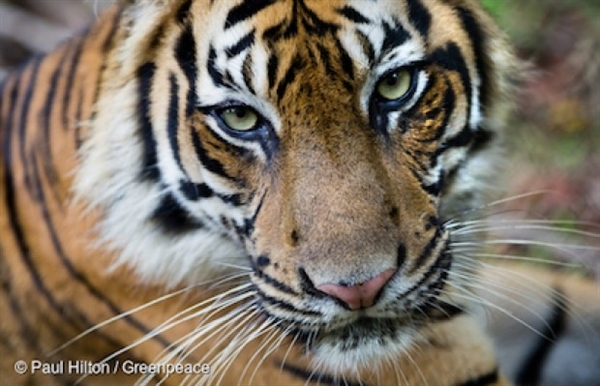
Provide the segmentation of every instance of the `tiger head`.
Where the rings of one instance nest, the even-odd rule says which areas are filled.
[[[485,183],[493,168],[502,95],[506,92],[513,57],[479,6],[467,0],[330,1],[312,0],[278,1],[177,1],[139,0],[127,5],[121,23],[129,23],[108,66],[95,117],[85,135],[76,188],[78,194],[103,211],[98,240],[118,252],[118,262],[132,267],[141,280],[174,286],[201,282],[235,270],[247,271],[260,311],[279,326],[298,335],[319,364],[344,369],[395,355],[410,344],[416,330],[436,312],[444,312],[444,295],[451,290],[456,258],[450,245],[457,237],[447,223],[482,202]]]

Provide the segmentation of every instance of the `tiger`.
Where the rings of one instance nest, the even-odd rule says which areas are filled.
[[[482,243],[481,222],[487,208],[495,202],[494,185],[503,157],[503,130],[523,68],[502,32],[477,1],[465,0],[120,0],[103,13],[94,24],[47,55],[37,56],[3,81],[0,92],[1,161],[1,382],[8,385],[135,384],[261,385],[470,385],[551,384],[566,362],[555,362],[552,353],[569,317],[578,314],[569,299],[591,313],[585,342],[591,347],[583,357],[591,362],[565,380],[571,384],[597,382],[597,283],[534,270],[525,276],[506,276],[503,270],[522,268],[479,262],[476,250]],[[515,317],[533,339],[509,329],[508,337],[528,344],[511,353],[520,363],[500,363],[501,349],[478,305],[489,305],[488,313],[512,314],[499,301],[516,301],[532,311],[533,321]],[[547,284],[532,291],[530,277]],[[533,310],[541,298],[543,310]]]

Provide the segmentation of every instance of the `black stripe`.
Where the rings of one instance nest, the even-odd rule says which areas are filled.
[[[70,65],[66,71],[68,75],[66,83],[64,87],[65,91],[63,96],[62,105],[62,110],[61,114],[62,118],[62,127],[64,131],[70,128],[69,115],[68,110],[71,104],[71,99],[73,95],[74,91],[73,86],[78,67],[82,52],[83,45],[83,41],[79,41],[76,46],[72,57],[69,62]],[[75,124],[78,122],[73,122],[70,124]]]
[[[445,141],[438,150],[438,154],[450,148],[466,147],[468,145],[472,142],[474,134],[468,123],[466,123],[464,127],[456,134]]]
[[[106,60],[110,57],[109,52],[113,47],[114,37],[117,33],[121,18],[121,12],[119,12],[114,15],[111,28],[105,37],[101,47],[101,49],[104,54],[101,58],[101,65],[97,73],[98,73],[94,87],[94,93],[91,106],[96,106],[100,93],[102,83],[104,80],[103,76],[108,64]],[[88,87],[88,83],[85,79],[80,83],[81,97],[78,104],[76,119],[77,123],[81,121],[81,114],[83,106],[85,92],[83,91]],[[81,132],[83,125],[77,125],[75,128],[75,145],[78,150],[81,145]],[[97,111],[93,109],[90,117],[85,117],[86,120],[94,121]],[[84,46],[86,43],[84,40]]]
[[[530,350],[523,360],[515,378],[515,384],[520,385],[534,386],[540,384],[542,377],[545,364],[556,343],[567,328],[567,315],[568,317],[567,303],[565,302],[563,293],[558,289],[554,292],[553,301],[553,307],[548,320],[544,324],[543,330],[536,336],[537,342]]]
[[[273,0],[246,0],[241,3],[230,10],[227,16],[225,23],[225,29],[231,28],[237,24],[252,17],[258,13],[265,8],[276,2]]]
[[[443,48],[436,49],[431,55],[431,61],[448,70],[453,71],[457,71],[461,79],[466,94],[467,112],[467,122],[470,122],[471,103],[472,89],[472,85],[467,65],[458,45],[454,42],[450,42]]]
[[[15,328],[18,328],[20,338],[19,343],[23,342],[29,348],[38,353],[43,351],[36,336],[35,330],[29,322],[27,316],[32,314],[24,312],[18,300],[18,295],[14,294],[12,279],[15,275],[10,270],[6,261],[7,255],[5,251],[0,250],[0,276],[2,289],[8,299],[10,310],[10,317],[17,321]],[[14,342],[14,338],[9,341]],[[9,316],[7,315],[4,317],[8,318]],[[36,320],[37,324],[40,322]]]
[[[340,48],[340,59],[342,67],[343,72],[348,78],[353,79],[354,79],[354,66],[353,62],[351,58],[346,51]],[[342,48],[342,44],[338,42],[337,46]],[[351,91],[353,90],[349,90],[347,91]]]
[[[458,13],[463,25],[467,32],[467,34],[471,40],[476,61],[476,68],[480,78],[479,97],[482,108],[486,108],[490,95],[490,76],[491,70],[488,56],[486,53],[486,48],[487,44],[486,37],[476,19],[469,10],[463,7],[456,7]]]
[[[32,258],[30,249],[22,227],[19,221],[17,212],[18,208],[15,196],[16,192],[10,166],[12,161],[12,134],[14,130],[12,126],[8,128],[4,144],[4,156],[5,178],[4,185],[6,189],[6,204],[9,222],[13,231],[22,259],[32,278],[35,286],[53,309],[58,313],[72,322],[73,326],[79,330],[79,326],[71,319],[67,317],[70,313],[64,306],[58,303],[44,283],[40,274],[37,270]],[[51,220],[38,170],[35,165],[44,163],[38,162],[35,152],[22,159],[26,166],[28,162],[32,165],[26,173],[31,176],[29,180],[29,191],[37,201],[42,211],[42,218],[46,225],[54,250],[70,274],[89,289],[92,294],[108,305],[113,312],[120,314],[122,312],[105,298],[82,276],[74,268],[62,249],[55,227]],[[32,76],[28,85],[26,97],[22,106],[20,128],[22,134],[26,127],[26,115],[32,97],[31,93],[36,76]],[[82,314],[73,310],[80,322],[87,326],[94,325]],[[148,334],[148,330],[127,315],[124,319]],[[105,339],[114,346],[119,347],[119,343],[106,335]],[[158,336],[158,341],[168,348],[168,342]],[[36,61],[33,70],[35,75],[39,65]],[[21,151],[24,151],[24,144],[21,144]]]
[[[435,131],[431,131],[428,137],[419,138],[419,141],[423,143],[438,141],[445,133],[449,122],[456,107],[456,94],[453,88],[450,80],[446,76],[445,80],[447,84],[447,87],[442,98],[442,104],[430,110],[426,116],[422,117],[423,120],[432,120],[436,123],[439,119],[439,115],[443,115],[443,118]],[[436,161],[435,159],[447,148],[442,145],[433,155],[432,165],[435,165]],[[427,104],[427,100],[417,104],[406,114],[413,114],[413,110],[416,113],[418,109],[424,107],[421,105]]]
[[[43,156],[44,171],[54,193],[56,194],[56,184],[58,180],[57,172],[55,168],[52,155],[50,135],[52,119],[52,108],[57,105],[56,96],[59,81],[65,64],[68,57],[67,53],[64,53],[60,61],[53,70],[43,106],[38,115],[38,123],[41,128],[40,132],[41,136],[40,140],[36,142],[37,151]]]
[[[254,29],[244,36],[236,43],[225,50],[228,58],[232,58],[239,54],[243,51],[248,48],[254,43],[255,39],[255,29]]]
[[[299,309],[292,304],[289,303],[277,298],[269,296],[263,292],[257,287],[255,287],[256,292],[260,297],[261,303],[266,303],[277,308],[283,309],[283,310],[306,316],[323,316],[320,312],[309,310]],[[264,307],[264,305],[261,305],[266,313],[269,314]]]
[[[432,183],[427,183],[423,182],[421,183],[421,187],[428,195],[433,196],[439,196],[443,189],[445,185],[445,174],[441,173],[436,181]]]
[[[286,19],[277,24],[268,28],[263,32],[262,39],[263,40],[270,43],[273,43],[283,38],[288,37],[295,35],[296,30],[291,33],[289,23]]]
[[[180,185],[179,189],[186,198],[193,201],[197,200],[201,198],[208,198],[213,197],[214,193],[210,187],[204,183],[197,184],[189,181],[180,180],[179,185]]]
[[[225,84],[223,75],[216,66],[216,52],[212,44],[209,48],[209,53],[207,63],[207,69],[208,73],[212,80],[215,85],[220,86],[226,85]]]
[[[169,79],[169,83],[170,87],[169,92],[169,103],[167,121],[167,132],[171,149],[174,157],[181,171],[185,171],[182,164],[178,140],[179,126],[179,87],[175,75],[171,73]]]
[[[381,49],[381,55],[382,57],[395,48],[399,46],[408,40],[410,36],[399,21],[394,20],[394,26],[387,23],[383,24],[385,37]]]
[[[269,87],[273,88],[277,80],[278,67],[279,63],[278,57],[274,54],[271,54],[268,61],[267,68],[268,79]]]
[[[106,36],[104,41],[101,47],[102,52],[104,53],[108,53],[108,52],[112,47],[113,39],[118,30],[118,29],[120,25],[121,16],[121,12],[119,12],[114,15],[112,22],[112,25],[110,30]],[[102,70],[101,73],[103,72]]]
[[[157,143],[154,134],[151,119],[151,95],[152,85],[156,69],[156,64],[149,62],[143,65],[138,69],[137,74],[139,85],[138,90],[138,114],[140,122],[140,133],[144,148],[144,153],[142,165],[142,178],[154,181],[160,180],[160,171],[158,167],[157,148]]]
[[[168,193],[162,197],[161,201],[154,211],[151,217],[161,228],[165,233],[176,234],[185,233],[201,229],[204,225],[198,220],[191,217],[187,210],[178,203],[172,193]]]
[[[308,34],[315,35],[320,38],[326,34],[335,34],[339,28],[339,26],[321,19],[313,10],[308,7],[304,0],[298,0],[294,2],[298,11],[294,13],[294,17],[297,21],[299,16],[300,16],[299,20],[301,21]]]
[[[396,257],[398,270],[402,268],[406,262],[407,254],[406,246],[404,243],[400,242],[397,248],[397,255]]]
[[[16,200],[16,194],[18,193],[15,188],[11,167],[13,154],[12,153],[13,136],[15,129],[12,124],[12,117],[9,117],[10,126],[7,127],[6,134],[3,145],[4,178],[3,185],[5,189],[6,201],[6,209],[9,226],[14,236],[20,256],[33,281],[34,286],[51,307],[60,314],[66,317],[63,307],[59,304],[45,285],[39,273],[36,268],[32,258],[30,248],[26,240],[25,234],[17,213],[18,207]],[[74,327],[78,324],[68,318]],[[17,88],[12,89],[14,93]]]
[[[245,218],[244,221],[243,228],[236,226],[236,230],[238,231],[238,234],[243,240],[244,236],[248,237],[254,230],[256,220],[263,206],[264,200],[266,196],[266,191],[262,196],[260,200],[254,213],[251,218]]]
[[[409,0],[408,3],[409,19],[411,23],[417,30],[422,37],[427,42],[431,24],[431,15],[427,8],[424,6],[420,0]]]
[[[73,266],[71,261],[63,249],[57,230],[48,211],[48,207],[39,173],[36,168],[33,168],[35,185],[35,191],[37,192],[43,219],[50,236],[53,248],[63,265],[72,277],[80,283],[95,297],[102,303],[106,305],[114,315],[119,315],[124,314],[122,310],[99,290],[82,274]],[[152,332],[148,328],[131,315],[124,315],[121,319],[140,331],[145,335],[149,335]],[[170,347],[170,343],[166,339],[159,335],[151,337],[165,347]],[[39,164],[36,159],[36,155],[32,153],[31,157],[35,164]],[[88,321],[85,325],[91,325]],[[113,344],[120,345],[114,341]]]
[[[359,12],[354,8],[350,6],[347,5],[337,10],[338,14],[339,13],[349,20],[355,23],[362,24],[367,24],[371,21],[370,20]]]
[[[375,50],[371,42],[367,36],[357,29],[355,32],[358,40],[359,41],[364,53],[367,57],[369,61],[369,63],[373,63],[375,59]]]
[[[429,257],[430,257],[433,250],[438,244],[438,240],[442,235],[442,231],[438,228],[437,228],[433,237],[429,241],[415,262],[411,270],[413,272],[422,266]]]
[[[414,262],[408,274],[411,274],[418,270],[431,255],[433,250],[438,244],[439,239],[442,235],[441,229],[437,227],[434,235],[427,244],[419,256]]]
[[[293,375],[303,380],[307,383],[313,381],[317,383],[322,385],[341,386],[366,386],[366,384],[361,382],[359,383],[351,382],[347,380],[342,380],[331,375],[322,372],[312,371],[286,363],[276,363],[279,367]]]
[[[319,43],[314,43],[318,51],[318,55],[320,59],[322,64],[325,68],[326,74],[327,72],[328,77],[333,78],[337,78],[337,70],[333,67],[330,55],[330,50],[323,45]]]
[[[298,73],[302,68],[304,64],[302,59],[300,56],[296,55],[293,59],[290,66],[287,70],[283,78],[279,83],[277,87],[277,96],[279,101],[282,100],[288,87],[295,79]]]
[[[78,98],[74,122],[76,123],[81,122],[82,113],[85,94],[85,89],[82,87],[78,87]],[[81,133],[81,125],[75,125],[75,134],[74,136],[76,149],[80,149],[81,145],[82,145],[83,141]]]
[[[219,160],[212,158],[207,154],[206,150],[203,146],[199,133],[195,130],[192,129],[192,141],[195,151],[195,152],[203,167],[213,173],[221,176],[225,178],[231,178],[226,172],[223,166]]]
[[[267,284],[275,288],[284,293],[296,296],[301,296],[290,287],[285,284],[278,281],[274,278],[266,274],[256,266],[252,268],[256,277],[262,280]]]
[[[26,187],[30,192],[32,189],[32,182],[30,178],[30,173],[27,171],[30,165],[27,159],[26,154],[27,143],[26,138],[27,134],[29,113],[34,92],[36,88],[38,74],[41,63],[40,64],[41,57],[35,60],[33,65],[29,70],[31,74],[28,82],[25,88],[25,95],[23,100],[19,106],[21,108],[19,120],[19,127],[18,131],[19,137],[19,156],[22,164],[25,170],[24,177]]]
[[[496,383],[499,378],[498,371],[499,370],[495,369],[489,373],[480,376],[461,383],[457,384],[457,386],[487,386]]]
[[[8,221],[11,229],[14,235],[17,246],[22,259],[33,280],[35,287],[46,300],[54,310],[56,310],[63,315],[62,306],[58,304],[43,282],[40,275],[35,266],[32,258],[30,248],[26,240],[23,228],[19,220],[17,212],[16,192],[12,175],[9,165],[12,157],[11,146],[11,138],[10,134],[12,130],[9,130],[6,143],[4,147],[5,171],[4,186],[6,190],[6,205]]]
[[[192,2],[192,0],[186,0],[180,7],[177,11],[176,14],[176,22],[179,24],[183,24],[188,16]]]
[[[15,130],[14,125],[15,125],[14,120],[17,114],[18,109],[16,104],[20,93],[19,93],[22,77],[16,77],[15,75],[14,82],[8,83],[6,82],[2,84],[2,98],[0,98],[0,103],[2,103],[2,109],[0,112],[4,110],[4,104],[8,105],[7,116],[2,117],[3,130],[0,132],[4,140],[2,144],[4,150],[4,154],[0,154],[0,156],[3,156],[3,161],[7,163],[5,170],[10,171],[9,167],[12,160],[8,155],[7,150],[10,150],[12,134]],[[4,98],[4,94],[8,85],[10,85],[10,89],[8,101]]]
[[[476,131],[474,132],[473,136],[472,143],[469,149],[469,153],[472,154],[479,152],[487,148],[492,142],[496,136],[496,134],[482,127],[478,127]]]
[[[197,65],[196,64],[196,44],[191,25],[187,25],[178,39],[175,49],[175,57],[180,67],[183,71],[188,81],[188,90],[186,110],[186,117],[190,117],[195,110],[196,102]]]
[[[433,323],[443,322],[454,319],[455,317],[460,316],[465,314],[465,310],[462,306],[447,303],[443,302],[438,302],[431,304],[432,305],[424,310],[429,322],[435,322]]]
[[[228,194],[224,195],[219,193],[218,197],[224,202],[234,206],[240,206],[245,204],[244,196],[240,194]]]
[[[104,80],[103,76],[107,67],[107,63],[106,59],[110,57],[109,52],[113,48],[114,38],[119,29],[121,17],[121,12],[117,12],[113,17],[112,24],[109,31],[102,42],[101,49],[103,54],[101,58],[101,63],[94,87],[94,93],[91,106],[95,106],[100,95],[101,85]],[[75,121],[75,123],[79,123],[82,119],[81,115],[83,110],[85,94],[88,84],[87,80],[83,79],[79,83],[79,88],[80,92]],[[81,133],[83,125],[76,125],[74,138],[75,142],[75,146],[78,150],[82,144],[82,137]],[[89,120],[94,121],[97,111],[93,108],[90,116],[85,117],[85,120]],[[81,43],[85,46],[88,42],[85,40]],[[92,36],[93,34],[100,31],[92,31]]]
[[[252,67],[252,57],[251,55],[247,55],[244,61],[242,68],[242,73],[244,82],[248,90],[251,94],[255,94],[255,92],[254,88],[252,84],[252,78],[253,74]]]

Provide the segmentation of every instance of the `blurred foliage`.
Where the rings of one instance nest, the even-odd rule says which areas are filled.
[[[508,210],[518,213],[526,210],[526,217],[556,220],[566,227],[600,234],[600,0],[481,0],[509,37],[518,55],[527,65],[527,73],[516,102],[516,112],[507,125],[507,136],[510,158],[505,180],[507,197],[534,191],[547,191],[548,193],[513,202],[508,205]],[[593,249],[583,257],[563,253],[558,259],[586,261],[585,265],[600,274],[600,256]],[[547,248],[530,247],[524,253],[532,256],[549,257]],[[593,238],[571,242],[599,246],[598,238]]]

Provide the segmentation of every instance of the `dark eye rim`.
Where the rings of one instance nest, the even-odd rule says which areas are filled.
[[[379,77],[375,85],[376,85],[372,93],[371,105],[377,105],[377,111],[381,111],[383,113],[388,113],[399,109],[412,98],[417,88],[419,75],[422,70],[422,63],[414,63],[412,64],[394,68],[387,71]],[[377,91],[377,87],[384,79],[393,74],[403,70],[408,71],[411,77],[411,82],[408,90],[399,98],[391,100],[379,95]]]

